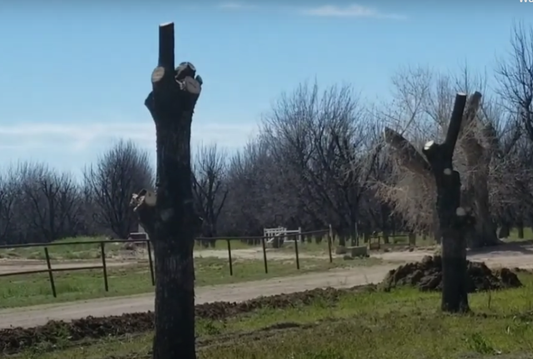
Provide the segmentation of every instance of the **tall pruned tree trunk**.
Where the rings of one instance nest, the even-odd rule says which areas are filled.
[[[192,179],[190,147],[191,126],[194,109],[201,90],[202,79],[195,77],[195,67],[186,61],[174,69],[174,23],[162,24],[159,29],[159,64],[152,74],[152,91],[144,102],[155,122],[157,141],[157,194],[144,190],[133,196],[132,200],[141,223],[149,235],[154,247],[156,283],[155,298],[155,335],[153,345],[153,359],[195,359],[194,271],[193,258],[194,238],[201,225],[201,220],[195,213],[193,206]]]
[[[467,290],[466,233],[473,217],[461,207],[461,182],[459,173],[453,169],[453,155],[460,129],[466,102],[466,94],[457,94],[451,118],[444,143],[440,144],[430,141],[424,146],[423,153],[431,167],[431,171],[434,177],[437,190],[437,199],[436,203],[440,229],[442,234],[442,271],[443,281],[441,309],[447,312],[469,312],[468,294]]]
[[[423,152],[425,159],[403,136],[388,128],[385,129],[385,141],[397,150],[400,160],[413,172],[423,174],[431,173],[434,179],[437,192],[436,207],[440,232],[442,239],[442,279],[443,283],[441,307],[444,312],[464,312],[469,311],[468,295],[467,288],[466,235],[473,224],[473,217],[461,205],[461,186],[460,175],[453,167],[453,155],[460,130],[466,102],[466,94],[457,94],[454,107],[444,143],[440,145],[430,140],[424,147]]]

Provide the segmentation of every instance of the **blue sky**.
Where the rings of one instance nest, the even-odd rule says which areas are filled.
[[[231,150],[241,147],[256,130],[258,120],[282,91],[289,91],[301,82],[316,78],[324,86],[340,82],[352,83],[368,100],[387,97],[391,75],[402,65],[431,65],[435,70],[454,71],[465,63],[482,71],[493,67],[497,54],[505,55],[513,22],[533,18],[533,3],[522,3],[518,0],[459,1],[380,1],[340,2],[328,1],[274,2],[154,1],[77,1],[28,1],[10,2],[6,0],[0,6],[0,166],[19,160],[45,161],[59,169],[76,172],[94,159],[119,138],[131,138],[141,146],[155,153],[155,133],[153,123],[143,103],[150,88],[150,74],[157,61],[158,24],[174,20],[176,27],[176,60],[193,62],[204,80],[204,87],[193,123],[193,145],[215,142]]]

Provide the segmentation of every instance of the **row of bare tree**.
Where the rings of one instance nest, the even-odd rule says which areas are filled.
[[[456,92],[483,93],[477,113],[465,113],[454,160],[463,181],[462,197],[476,215],[476,231],[469,236],[470,246],[488,245],[497,241],[497,228],[522,227],[533,223],[533,31],[517,24],[512,35],[512,52],[500,60],[493,74],[481,76],[466,67],[456,75],[443,74],[421,67],[401,69],[392,79],[392,99],[377,104],[364,101],[351,86],[333,86],[323,91],[315,84],[302,84],[291,93],[283,94],[262,121],[258,136],[237,153],[230,154],[214,145],[200,147],[195,155],[193,186],[198,214],[203,218],[202,236],[261,234],[263,227],[282,225],[320,230],[331,223],[340,235],[351,236],[356,232],[382,231],[386,234],[395,230],[422,231],[439,238],[435,210],[435,187],[423,158],[417,152],[405,147],[406,139],[420,149],[428,139],[439,141],[444,136]],[[136,229],[136,217],[128,206],[132,194],[143,188],[153,188],[155,181],[148,154],[129,142],[121,142],[84,170],[83,182],[58,172],[43,164],[25,163],[7,169],[0,176],[0,243],[12,243],[49,241],[67,236],[104,234],[123,238]]]
[[[82,182],[68,174],[61,174],[45,164],[28,162],[9,167],[0,176],[0,243],[46,242],[69,236],[104,234],[126,238],[136,224],[136,219],[129,206],[132,191],[140,188],[153,186],[153,172],[149,164],[148,155],[130,142],[122,141],[98,159],[96,164],[85,168]]]

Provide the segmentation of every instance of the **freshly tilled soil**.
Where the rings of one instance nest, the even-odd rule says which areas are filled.
[[[50,321],[45,325],[32,328],[12,328],[0,330],[0,354],[11,354],[44,342],[52,344],[65,340],[73,342],[90,339],[94,339],[150,331],[154,326],[154,317],[153,312],[145,312],[106,317],[89,317],[69,322],[57,321]],[[337,289],[331,288],[310,290],[302,292],[257,298],[243,302],[217,302],[201,304],[196,306],[196,317],[201,318],[219,320],[246,313],[262,308],[289,308],[308,304],[317,299],[322,299],[329,302],[336,302],[341,294],[365,290],[376,290],[374,284],[346,289]]]
[[[396,269],[390,271],[381,284],[386,289],[390,289],[395,287],[408,286],[416,287],[423,291],[442,291],[442,258],[438,255],[433,256],[426,256],[419,262],[410,263],[401,265]],[[467,265],[468,285],[467,289],[469,293],[476,292],[521,287],[522,284],[515,273],[507,268],[503,268],[496,270],[492,270],[485,265],[485,263],[467,261]]]

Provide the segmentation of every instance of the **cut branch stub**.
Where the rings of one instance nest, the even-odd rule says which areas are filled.
[[[174,22],[164,23],[159,26],[159,48],[158,67],[162,67],[168,69],[174,69],[175,65],[175,52],[174,45],[175,47],[174,30]]]
[[[194,78],[196,74],[196,69],[194,65],[192,63],[188,62],[182,62],[175,70],[175,80],[180,81],[188,77]]]
[[[196,68],[191,62],[182,62],[179,66],[175,68],[174,41],[174,23],[160,24],[159,31],[159,52],[158,65],[153,71],[151,77],[153,91],[148,96],[145,101],[145,106],[148,108],[156,122],[171,121],[169,117],[176,118],[175,114],[191,111],[193,110],[200,95],[203,81],[199,76],[196,76]]]
[[[133,193],[130,202],[130,207],[133,207],[133,211],[137,213],[139,220],[149,235],[153,234],[153,227],[154,221],[156,214],[156,194],[150,191],[143,189],[138,193]]]
[[[394,148],[395,152],[403,166],[412,172],[424,176],[428,176],[431,169],[428,163],[416,148],[399,133],[387,127],[385,127],[384,134],[385,142],[389,145]]]
[[[164,67],[162,67],[160,66],[153,70],[151,78],[152,83],[158,83],[163,80],[164,77],[166,72]]]

